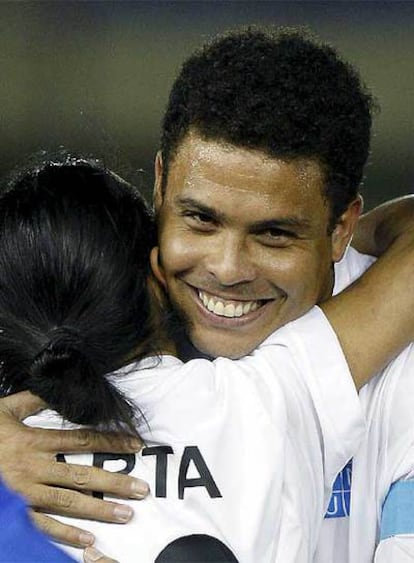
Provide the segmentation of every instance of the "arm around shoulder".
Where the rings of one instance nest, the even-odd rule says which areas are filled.
[[[320,305],[334,329],[338,337],[354,378],[355,384],[358,389],[414,339],[414,224],[396,236],[384,255],[360,278],[344,291]]]

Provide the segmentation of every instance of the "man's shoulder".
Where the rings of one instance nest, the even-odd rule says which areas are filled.
[[[372,256],[360,253],[352,247],[350,246],[346,251],[341,261],[335,264],[335,283],[333,293],[335,295],[344,289],[363,274],[376,259]]]
[[[388,437],[387,441],[391,449],[395,449],[406,442],[413,443],[412,437],[414,429],[414,410],[412,406],[412,398],[414,394],[414,344],[411,344],[396,357],[393,361],[389,363],[381,374],[381,377],[377,377],[368,384],[366,389],[361,392],[361,400],[367,404],[367,411],[368,417],[382,427]]]

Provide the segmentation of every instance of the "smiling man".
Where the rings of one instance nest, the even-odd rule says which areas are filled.
[[[301,315],[314,304],[326,299],[332,293],[333,281],[332,263],[341,258],[351,235],[360,207],[360,201],[356,199],[341,219],[333,237],[329,229],[331,208],[323,194],[323,173],[316,161],[308,159],[286,161],[268,156],[262,151],[236,147],[221,141],[206,141],[196,132],[188,132],[171,164],[164,196],[159,196],[159,241],[161,252],[160,262],[164,272],[168,294],[175,308],[188,320],[191,341],[201,351],[209,355],[236,358],[249,352],[276,328]],[[161,171],[161,159],[159,155],[157,165]]]
[[[330,49],[296,32],[278,33],[275,37],[261,32],[249,31],[220,38],[186,61],[173,86],[163,122],[161,149],[156,160],[155,204],[159,223],[159,271],[173,306],[186,322],[188,336],[194,346],[205,355],[236,358],[253,351],[271,332],[306,312],[311,306],[344,289],[373,263],[372,258],[347,249],[361,210],[359,190],[369,150],[373,102],[355,70]],[[378,561],[403,561],[407,550],[414,553],[414,513],[403,509],[414,496],[414,449],[411,445],[414,431],[414,418],[405,398],[413,395],[414,351],[408,349],[386,369],[394,376],[371,381],[360,395],[372,421],[364,446],[355,458],[354,510],[348,535],[352,464],[348,464],[337,478],[315,558],[318,563],[371,562],[379,542]],[[406,213],[407,224],[413,223],[414,209],[408,205]],[[380,526],[384,499],[387,525]],[[372,228],[374,242],[378,242],[381,229]]]
[[[155,204],[158,211],[160,263],[171,302],[188,322],[191,342],[202,352],[213,356],[222,355],[234,358],[250,352],[271,332],[331,295],[334,282],[333,264],[341,259],[352,235],[361,207],[358,190],[369,149],[372,101],[354,70],[340,60],[332,49],[318,45],[296,33],[280,34],[276,40],[257,31],[228,36],[190,58],[185,64],[173,87],[164,120],[161,152],[157,155]]]
[[[159,241],[167,291],[174,305],[190,323],[190,340],[202,352],[215,356],[239,357],[249,352],[278,326],[282,325],[304,313],[309,307],[330,295],[333,282],[332,262],[340,259],[351,234],[350,225],[332,240],[329,232],[330,208],[323,194],[323,173],[317,162],[309,159],[300,159],[290,162],[268,156],[261,151],[235,147],[222,141],[207,141],[195,132],[188,132],[170,166],[165,194],[159,197]],[[360,204],[357,199],[348,213],[352,221],[356,219]],[[156,164],[161,169],[160,155]]]
[[[362,273],[372,260],[349,252],[343,257],[359,216],[361,204],[358,192],[369,152],[372,100],[354,69],[341,60],[332,48],[320,45],[296,32],[280,33],[273,37],[262,32],[248,31],[227,35],[188,59],[173,86],[163,124],[161,148],[156,160],[155,204],[159,223],[159,245],[158,270],[174,307],[185,321],[190,341],[203,354],[236,358],[250,352],[273,331],[330,296],[334,288],[341,289]],[[100,517],[110,521],[126,521],[132,514],[113,503],[91,499],[75,491],[90,489],[142,498],[146,491],[142,484],[133,480],[112,482],[95,468],[93,473],[60,468],[60,474],[50,460],[56,452],[77,449],[70,441],[60,443],[56,433],[53,443],[38,429],[39,436],[48,444],[41,450],[43,465],[36,468],[31,493],[42,510],[97,517],[98,506],[102,508]],[[79,531],[48,522],[49,529],[55,536],[79,545],[90,543],[91,538],[80,537]],[[42,448],[33,442],[31,431],[14,423],[16,434],[11,443],[18,441],[17,431],[35,460],[33,450]],[[81,439],[84,434],[78,437],[77,451],[108,449],[111,445],[95,435],[93,443]],[[341,553],[334,552],[324,561],[331,563],[346,555],[346,539]],[[14,477],[17,472],[12,460],[0,467]],[[50,484],[60,487],[56,499],[50,492]],[[29,408],[19,409],[22,418],[29,413]]]

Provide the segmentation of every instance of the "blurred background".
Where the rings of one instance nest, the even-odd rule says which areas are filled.
[[[412,192],[414,184],[413,128],[414,124],[414,1],[385,1],[212,1],[4,1],[0,2],[0,173],[4,174],[30,153],[44,149],[53,150],[62,145],[72,150],[85,151],[105,158],[109,165],[146,187],[150,195],[153,180],[152,163],[158,144],[160,122],[171,84],[182,61],[196,48],[216,33],[248,24],[306,25],[322,39],[334,44],[350,62],[356,65],[381,106],[381,111],[375,118],[373,145],[363,190],[367,209],[393,196]]]

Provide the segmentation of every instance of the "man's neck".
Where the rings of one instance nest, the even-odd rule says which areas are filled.
[[[197,358],[201,358],[210,360],[214,358],[205,354],[197,349],[190,341],[187,336],[183,335],[176,343],[178,356],[181,360],[185,362]]]

